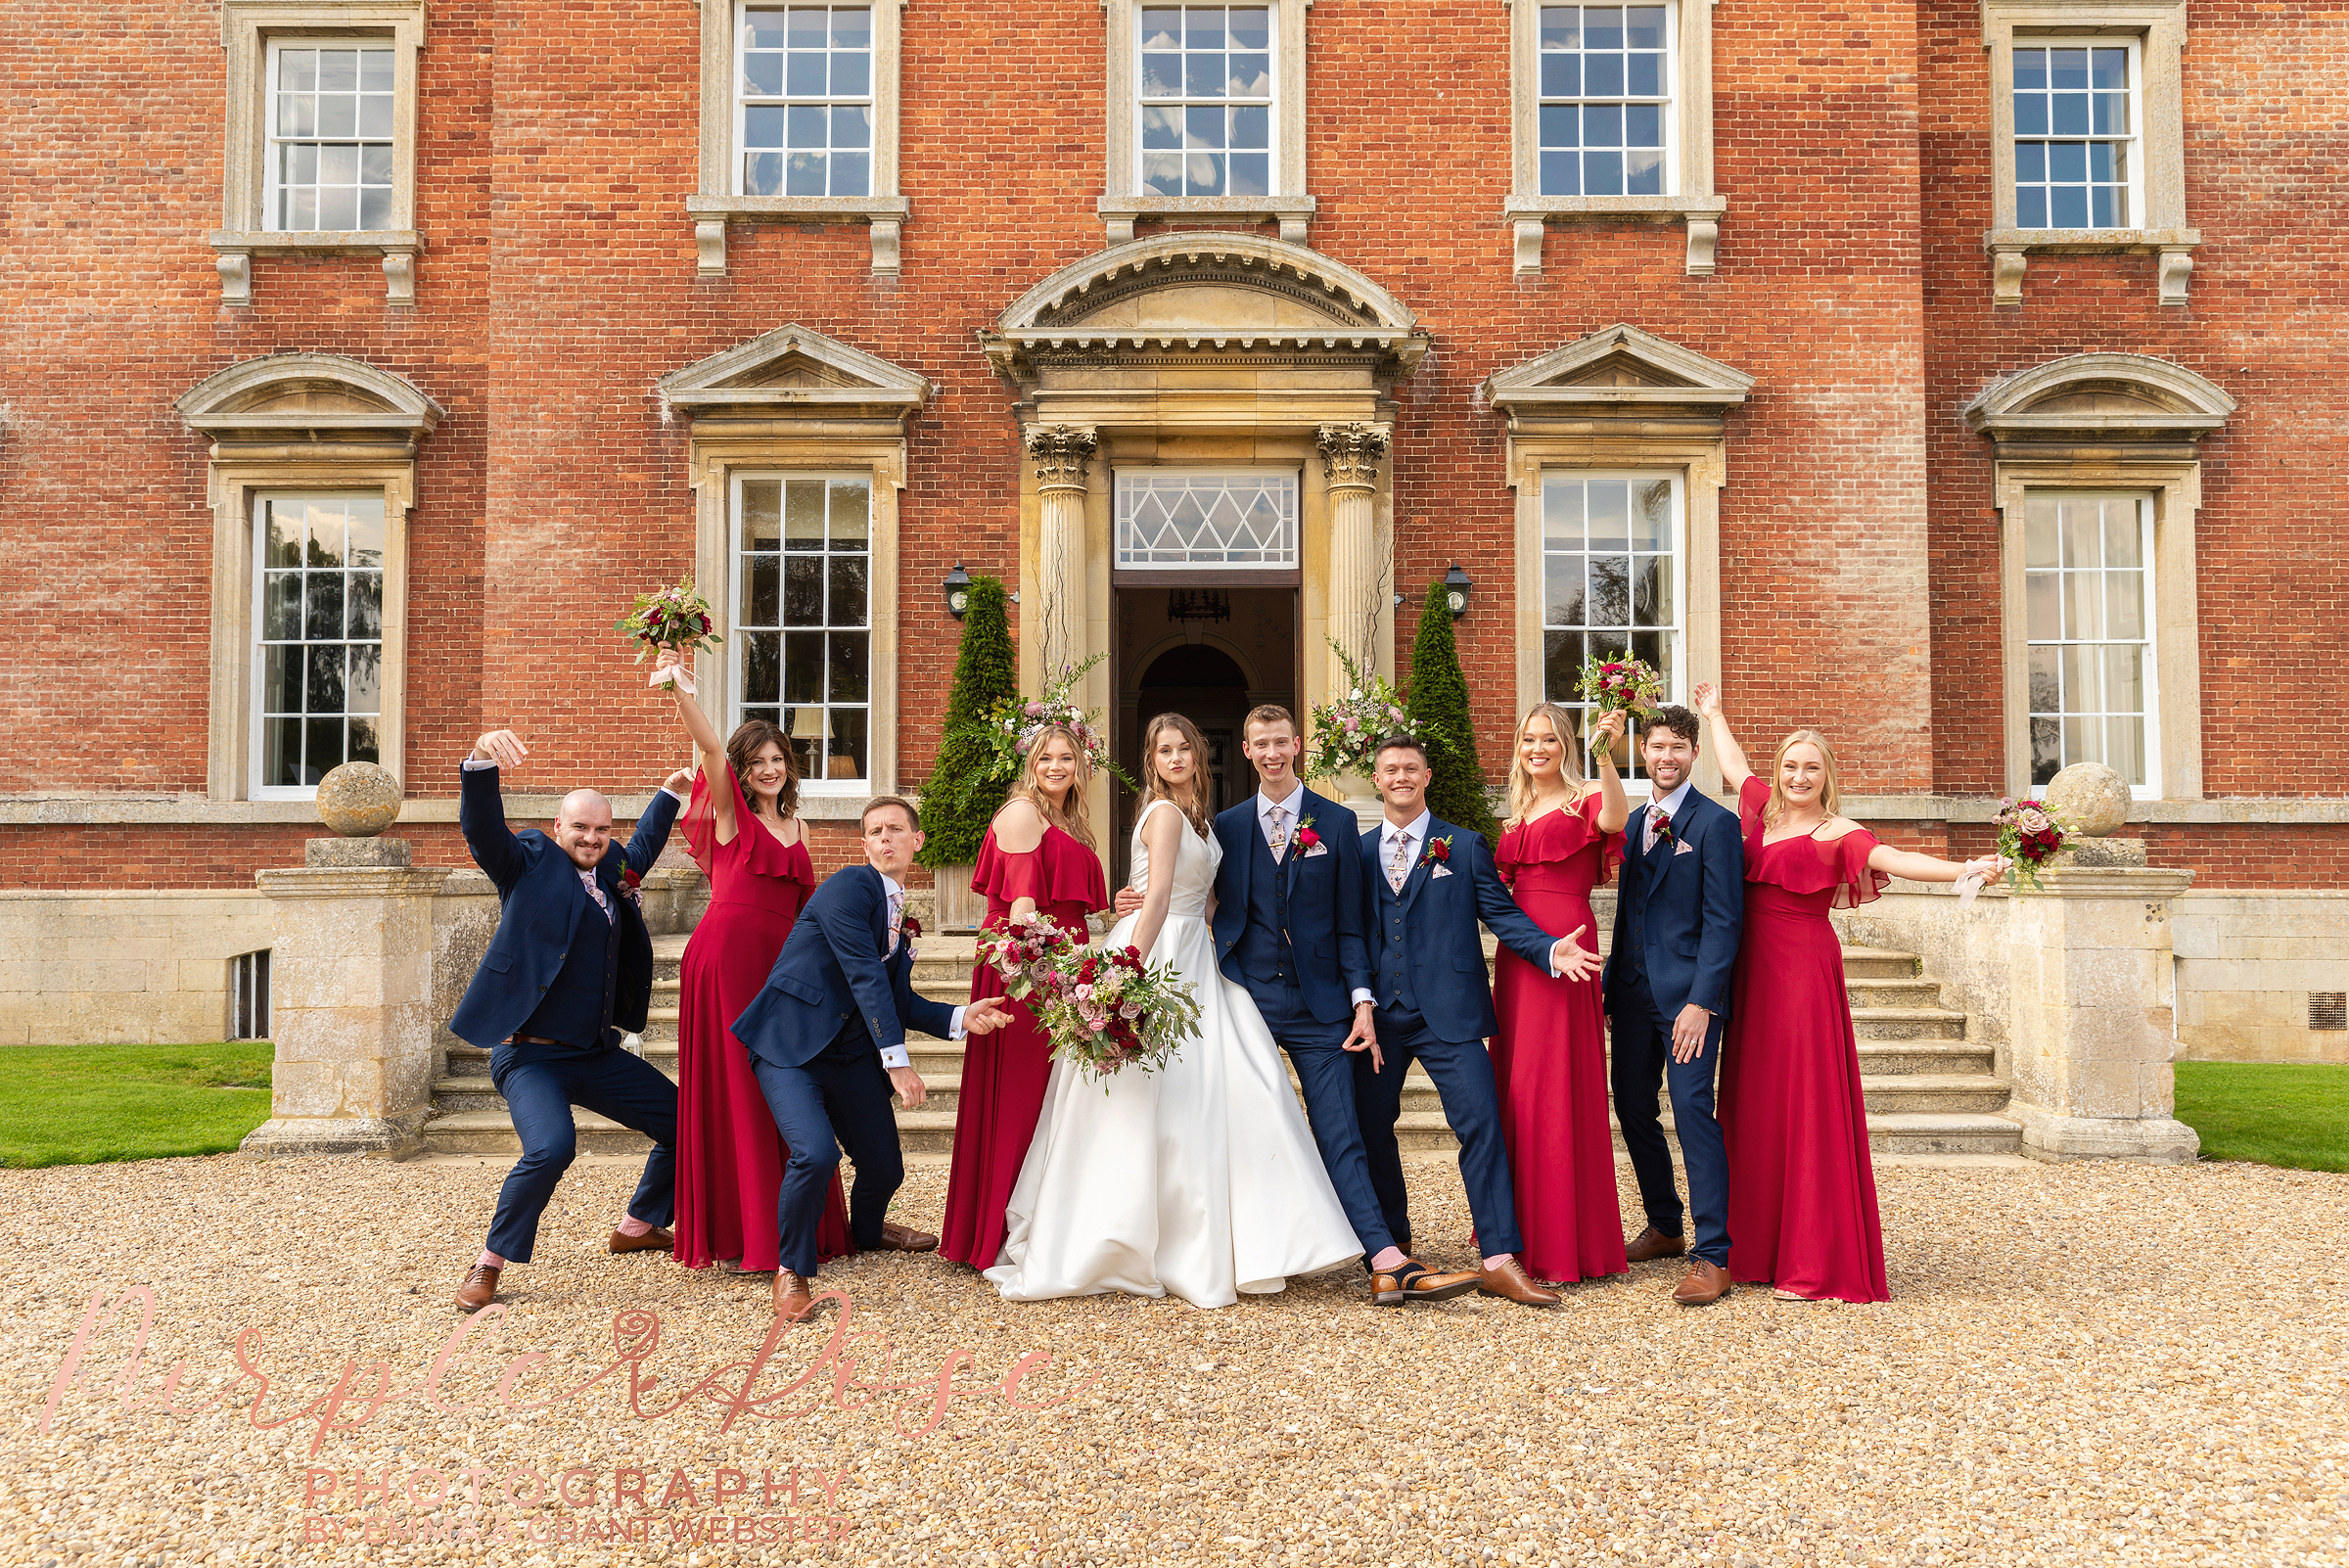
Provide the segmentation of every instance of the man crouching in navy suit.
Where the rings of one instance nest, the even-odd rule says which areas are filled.
[[[1520,909],[1498,877],[1483,836],[1433,817],[1424,801],[1433,774],[1425,747],[1405,735],[1380,743],[1371,780],[1385,802],[1384,822],[1359,837],[1379,1044],[1356,1060],[1357,1095],[1370,1174],[1397,1246],[1408,1250],[1411,1232],[1396,1131],[1405,1072],[1414,1057],[1424,1065],[1438,1091],[1447,1121],[1460,1140],[1459,1164],[1481,1255],[1474,1278],[1478,1292],[1532,1306],[1554,1306],[1561,1298],[1532,1282],[1516,1256],[1522,1244],[1493,1066],[1484,1041],[1497,1029],[1478,924],[1543,973],[1581,978],[1596,970],[1597,960],[1576,942],[1580,928],[1555,940]]]
[[[509,832],[500,797],[500,767],[519,766],[528,750],[513,731],[483,734],[461,768],[460,825],[473,858],[494,883],[502,901],[499,925],[449,1028],[460,1038],[491,1050],[490,1077],[507,1103],[525,1151],[503,1184],[484,1250],[460,1286],[455,1305],[468,1312],[494,1301],[502,1269],[530,1259],[540,1214],[576,1153],[575,1104],[647,1134],[655,1143],[624,1218],[605,1244],[611,1253],[669,1249],[677,1096],[672,1081],[618,1044],[623,1032],[641,1032],[647,1019],[653,977],[652,945],[631,886],[658,858],[683,799],[676,792],[691,776],[678,770],[651,800],[624,849],[613,846],[613,810],[603,795],[587,788],[564,796],[551,836],[536,829]]]
[[[760,993],[730,1028],[745,1049],[789,1154],[778,1196],[779,1268],[773,1289],[774,1310],[785,1321],[804,1321],[814,1309],[808,1280],[818,1272],[818,1222],[844,1147],[855,1170],[849,1210],[852,1239],[859,1249],[918,1252],[936,1249],[939,1237],[886,1222],[886,1212],[903,1177],[902,1154],[890,1099],[893,1088],[913,1108],[927,1093],[904,1043],[907,1026],[942,1038],[990,1033],[1008,1017],[996,1000],[952,1007],[918,995],[909,986],[915,950],[905,926],[903,878],[925,840],[913,805],[888,795],[867,803],[860,820],[866,863],[829,876],[801,911]]]

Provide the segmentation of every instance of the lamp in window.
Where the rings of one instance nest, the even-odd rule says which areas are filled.
[[[802,778],[816,776],[818,762],[821,758],[826,731],[824,709],[818,705],[801,705],[791,709],[787,731],[799,756],[800,771]]]
[[[1455,561],[1443,580],[1448,611],[1456,620],[1465,614],[1473,588],[1472,580]]]
[[[951,615],[958,620],[964,618],[969,609],[971,578],[959,561],[943,582],[946,607]]]

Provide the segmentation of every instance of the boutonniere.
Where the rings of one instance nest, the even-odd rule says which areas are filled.
[[[1677,845],[1681,842],[1675,832],[1669,814],[1658,817],[1655,832],[1655,841],[1660,844]]]
[[[621,891],[641,914],[641,873],[623,862],[621,874]]]
[[[907,912],[900,917],[900,930],[904,939],[908,942],[918,939],[923,935],[923,928],[917,916]]]
[[[1451,854],[1451,835],[1429,841],[1423,852],[1420,862],[1423,865],[1439,865],[1449,861]]]
[[[1322,841],[1313,828],[1314,817],[1310,813],[1300,819],[1295,835],[1294,842],[1301,854],[1312,854],[1322,850]]]

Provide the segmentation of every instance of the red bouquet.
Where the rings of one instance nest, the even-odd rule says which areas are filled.
[[[1999,829],[1999,853],[2012,863],[2011,885],[2018,891],[2040,889],[2039,870],[2064,846],[2069,832],[2059,816],[2041,802],[2018,802],[2002,797],[2001,807],[1994,820]]]

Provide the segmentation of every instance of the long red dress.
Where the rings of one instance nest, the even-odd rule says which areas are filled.
[[[1521,1263],[1538,1279],[1570,1281],[1628,1271],[1609,1118],[1605,1017],[1599,979],[1554,979],[1503,947],[1497,958],[1494,998],[1499,1032],[1489,1041],[1524,1246]],[[1495,863],[1522,909],[1545,930],[1561,936],[1582,927],[1579,945],[1595,954],[1598,931],[1589,900],[1591,889],[1607,881],[1622,858],[1623,834],[1598,830],[1599,798],[1595,791],[1574,805],[1503,832]]]
[[[1049,1041],[1025,1004],[1013,1002],[1010,1023],[989,1035],[972,1038],[966,1045],[940,1252],[945,1258],[983,1269],[995,1265],[1005,1232],[1007,1205],[1040,1115],[1051,1064]],[[1084,917],[1109,905],[1100,856],[1057,826],[1048,826],[1037,850],[1020,854],[1000,851],[990,826],[976,860],[971,887],[987,896],[986,929],[1003,930],[1015,900],[1026,897],[1080,944],[1090,941]],[[1004,982],[983,961],[974,967],[970,995],[972,1001],[1004,995]]]
[[[735,1258],[745,1272],[778,1268],[777,1201],[785,1149],[745,1049],[727,1031],[756,998],[816,880],[806,841],[787,847],[753,816],[729,765],[720,764],[726,788],[733,792],[736,832],[731,844],[718,845],[709,776],[700,774],[679,824],[690,852],[711,880],[712,900],[689,940],[681,964],[678,1032],[679,1097],[674,1202],[674,1261],[693,1268]],[[844,1198],[836,1176],[819,1231],[819,1256],[826,1259],[852,1253]]]
[[[1746,905],[1717,1101],[1729,1166],[1730,1273],[1738,1280],[1770,1283],[1798,1296],[1866,1302],[1889,1300],[1864,1097],[1839,941],[1828,911],[1873,901],[1890,879],[1865,864],[1878,840],[1862,828],[1829,843],[1804,835],[1765,846],[1762,814],[1771,791],[1767,781],[1749,777],[1739,800],[1745,840]]]

